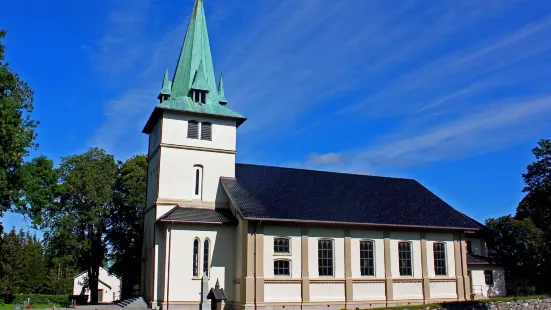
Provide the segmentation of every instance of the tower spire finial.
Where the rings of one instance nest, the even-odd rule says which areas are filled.
[[[223,105],[225,105],[229,102],[228,101],[225,96],[224,88],[223,75],[221,74],[218,86],[218,91],[219,103]]]
[[[215,93],[216,89],[216,83],[208,34],[205,14],[202,0],[196,0],[189,22],[187,31],[178,61],[172,83],[172,88],[171,97],[174,98],[184,96],[188,96],[190,91],[196,80],[201,77],[204,83],[203,88],[211,93]],[[200,65],[203,69],[199,70]],[[215,95],[212,99],[216,99]]]
[[[169,81],[168,76],[168,67],[166,67],[162,84],[162,88],[159,94],[157,99],[161,100],[161,101],[165,100],[169,98],[171,94],[171,81]]]

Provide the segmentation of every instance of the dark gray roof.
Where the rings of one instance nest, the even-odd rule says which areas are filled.
[[[488,257],[479,255],[475,255],[470,253],[468,253],[467,258],[467,264],[472,265],[494,265],[499,263],[493,261]]]
[[[308,170],[246,164],[236,164],[236,179],[221,178],[222,185],[245,219],[266,219],[283,221],[326,222],[381,226],[401,226],[479,230],[479,225],[473,220],[454,209],[415,180]]]
[[[182,207],[175,207],[160,218],[158,221],[163,222],[197,223],[224,224],[237,224],[237,221],[229,209],[210,209],[204,208]]]

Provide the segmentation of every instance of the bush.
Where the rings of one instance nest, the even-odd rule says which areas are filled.
[[[31,304],[48,304],[53,303],[58,304],[64,301],[69,301],[69,295],[57,295],[35,294],[17,294],[15,295],[4,295],[4,302],[10,304],[23,304],[29,300]]]

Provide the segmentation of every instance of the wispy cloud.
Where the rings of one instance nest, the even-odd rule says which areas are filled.
[[[229,106],[247,116],[249,120],[238,130],[246,149],[258,149],[272,141],[296,141],[311,139],[309,149],[301,148],[287,160],[307,166],[372,171],[364,163],[369,159],[370,165],[405,166],[464,156],[470,156],[517,144],[549,129],[540,116],[548,110],[551,65],[547,56],[551,50],[551,10],[535,7],[530,19],[515,13],[528,8],[524,1],[488,1],[483,5],[476,1],[442,2],[428,6],[419,1],[342,1],[329,4],[320,0],[243,2],[239,0],[214,1],[205,3],[216,69],[224,72]],[[151,2],[141,0],[140,4],[114,9],[109,30],[98,43],[99,51],[93,61],[121,86],[119,92],[105,102],[105,121],[89,142],[124,153],[144,151],[139,133],[154,104],[164,66],[173,67],[184,36],[191,5],[186,2],[174,7],[161,7],[151,16]],[[352,141],[342,143],[344,135]]]

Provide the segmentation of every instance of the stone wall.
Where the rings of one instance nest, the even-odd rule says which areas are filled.
[[[551,297],[546,299],[537,299],[514,301],[501,302],[499,301],[493,302],[489,301],[485,302],[484,301],[476,302],[466,302],[450,303],[444,304],[444,309],[449,310],[533,310],[538,309],[551,310]]]

